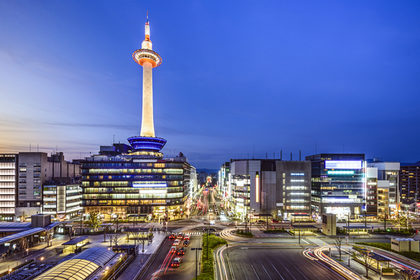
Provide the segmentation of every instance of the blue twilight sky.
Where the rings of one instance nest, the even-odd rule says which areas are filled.
[[[154,109],[156,135],[168,140],[163,152],[167,155],[182,151],[196,168],[218,168],[224,161],[242,157],[271,158],[283,150],[283,159],[297,158],[300,149],[303,157],[318,152],[364,152],[368,158],[379,157],[391,161],[413,162],[420,159],[420,15],[420,1],[174,1],[3,1],[0,5],[0,152],[29,151],[29,145],[49,153],[55,150],[64,151],[67,159],[78,158],[97,152],[100,145],[108,145],[115,141],[126,142],[127,137],[139,134],[141,119],[142,68],[130,57],[144,39],[145,14],[148,9],[153,49],[163,57],[163,64],[154,70]]]

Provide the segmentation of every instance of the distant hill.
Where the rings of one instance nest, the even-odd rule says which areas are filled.
[[[202,171],[208,174],[214,173],[218,173],[219,170],[217,169],[196,169],[197,173],[202,172]]]

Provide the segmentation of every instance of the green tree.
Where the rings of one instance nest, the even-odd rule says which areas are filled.
[[[94,211],[90,213],[89,218],[86,222],[87,226],[93,228],[95,232],[96,231],[98,227],[102,224],[102,222],[99,217],[99,212],[95,211]]]

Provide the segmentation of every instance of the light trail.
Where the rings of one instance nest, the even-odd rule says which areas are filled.
[[[327,264],[328,265],[335,271],[345,278],[351,280],[359,280],[360,278],[359,276],[330,258],[326,256],[322,251],[332,247],[328,246],[321,246],[323,247],[316,248],[314,251],[315,256],[321,261]]]

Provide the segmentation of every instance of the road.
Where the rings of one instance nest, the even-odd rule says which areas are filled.
[[[272,246],[259,246],[243,244],[229,249],[229,259],[230,269],[227,270],[232,272],[233,276],[225,279],[263,280],[267,279],[271,280],[278,279],[287,280],[308,279],[318,279],[320,280],[329,279],[333,280],[344,279],[338,274],[323,264],[317,261],[310,260],[302,255],[303,247],[290,245],[282,246],[270,245]],[[227,249],[223,253],[225,260],[227,260]],[[230,272],[226,274],[230,277]]]
[[[190,244],[187,248],[185,255],[180,257],[183,259],[178,268],[171,268],[170,265],[172,261],[177,255],[169,253],[169,250],[173,243],[173,239],[167,241],[163,246],[156,258],[151,265],[147,270],[144,275],[143,279],[151,280],[152,279],[164,279],[179,280],[192,279],[195,277],[196,265],[196,253],[190,248],[197,247],[201,247],[202,243],[202,236],[192,236]],[[199,251],[198,259],[200,259],[201,251]]]

